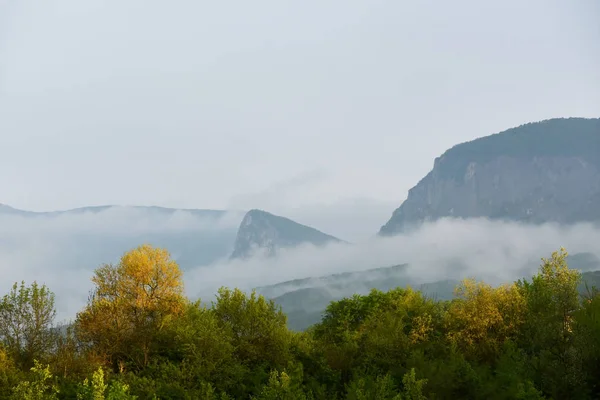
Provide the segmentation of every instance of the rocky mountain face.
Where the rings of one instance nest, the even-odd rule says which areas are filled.
[[[295,222],[287,218],[282,217],[260,210],[255,209],[247,212],[240,225],[234,245],[234,249],[230,258],[247,258],[258,252],[265,253],[270,256],[276,254],[277,250],[283,248],[289,248],[304,244],[311,244],[317,246],[321,246],[333,242],[339,242],[341,240],[310,227]]]
[[[536,223],[553,222],[568,224],[584,221],[600,221],[600,119],[569,118],[565,119],[554,119],[525,125],[455,146],[436,159],[432,171],[410,190],[406,199],[380,231],[380,235],[393,235],[418,227],[421,223],[446,217],[467,218],[480,217]]]

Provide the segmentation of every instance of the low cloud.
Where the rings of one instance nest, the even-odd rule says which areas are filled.
[[[229,200],[228,209],[243,209],[264,208],[274,211],[282,204],[293,203],[304,194],[316,184],[322,183],[327,177],[327,173],[322,169],[312,169],[304,171],[290,178],[273,182],[264,189],[251,193],[238,194]]]
[[[213,261],[228,255],[243,214],[238,212],[227,212],[220,216],[206,215],[180,210],[172,212],[151,208],[113,207],[99,212],[86,211],[57,214],[34,214],[30,215],[0,214],[0,293],[6,293],[12,284],[19,281],[45,283],[56,295],[56,303],[59,319],[70,318],[84,305],[92,285],[90,279],[95,268],[104,263],[116,262],[125,251],[144,243],[167,247],[175,258],[194,266],[202,260]],[[210,238],[215,238],[216,244],[211,243]]]
[[[0,238],[9,237],[29,236],[33,233],[37,235],[58,234],[84,234],[88,233],[130,235],[142,233],[156,233],[224,229],[239,225],[240,219],[240,212],[229,212],[217,217],[208,213],[199,215],[192,210],[173,210],[148,207],[136,207],[115,206],[99,211],[87,210],[56,213],[42,213],[25,216],[18,214],[0,214]]]
[[[474,276],[492,282],[509,281],[533,272],[540,259],[563,246],[572,253],[589,252],[599,256],[600,230],[590,224],[582,224],[566,228],[551,224],[536,226],[480,220],[443,220],[425,225],[416,232],[391,238],[372,237],[352,244],[333,244],[323,248],[305,246],[281,251],[273,258],[259,257],[247,260],[227,260],[243,213],[226,213],[221,218],[203,217],[186,211],[162,213],[152,209],[117,208],[102,211],[50,216],[24,216],[0,214],[0,294],[6,293],[14,282],[20,281],[45,283],[56,295],[59,320],[72,318],[84,305],[92,285],[90,279],[94,269],[103,263],[115,262],[126,251],[145,242],[168,248],[184,269],[186,292],[190,297],[211,301],[220,286],[236,287],[245,290],[295,279],[376,268],[408,263],[410,276],[422,282],[432,282],[442,279]],[[212,261],[203,264],[199,259]]]
[[[248,260],[235,260],[188,272],[186,282],[189,295],[199,296],[208,301],[214,298],[214,293],[220,286],[235,287],[245,290],[295,279],[384,267],[406,263],[410,264],[407,272],[411,279],[424,283],[447,279],[459,279],[471,276],[495,284],[517,279],[534,273],[542,257],[549,257],[552,252],[564,246],[570,253],[589,252],[599,257],[600,229],[590,224],[581,224],[565,228],[554,224],[535,226],[504,222],[493,222],[485,219],[459,220],[444,219],[434,223],[428,223],[414,233],[388,238],[375,238],[356,244],[332,244],[324,248],[308,246],[282,251],[274,258],[258,257]]]
[[[398,205],[398,201],[384,201],[368,198],[348,198],[325,204],[309,204],[299,207],[283,209],[279,214],[290,218],[297,222],[314,227],[326,233],[350,242],[360,242],[375,236],[383,224],[392,214]]]

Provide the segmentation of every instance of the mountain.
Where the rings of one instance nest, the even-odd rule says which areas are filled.
[[[409,264],[405,264],[353,272],[341,273],[318,277],[313,277],[283,282],[272,285],[255,288],[256,292],[272,300],[281,307],[288,317],[288,325],[291,330],[303,330],[320,321],[323,313],[330,302],[357,294],[368,294],[371,289],[386,291],[394,288],[410,286],[427,296],[439,300],[451,300],[454,296],[454,290],[461,280],[467,276],[477,278],[472,273],[455,267],[460,264],[459,260],[448,260],[446,268],[441,267],[439,281],[428,281],[417,277],[414,273],[418,268],[413,269],[412,275],[408,273]],[[582,281],[579,287],[580,294],[586,293],[586,284],[590,287],[595,286],[600,288],[600,259],[591,253],[576,253],[568,256],[568,263],[570,268],[582,271]],[[524,262],[522,268],[516,269],[514,279],[531,276],[539,267],[539,260],[535,262]],[[493,285],[503,283],[502,279],[494,283],[488,282]]]
[[[226,214],[229,211],[223,210],[201,209],[179,209],[154,206],[126,206],[112,205],[90,206],[65,210],[51,211],[46,211],[40,212],[17,209],[7,205],[0,203],[0,214],[6,214],[28,216],[49,216],[72,215],[88,213],[96,214],[105,211],[113,209],[122,209],[151,212],[156,214],[171,215],[177,212],[185,212],[197,216],[219,218]]]
[[[445,217],[468,218],[474,217],[518,221],[536,224],[547,222],[568,223],[600,221],[600,119],[569,118],[565,119],[553,119],[524,125],[499,133],[454,146],[435,160],[433,168],[417,185],[410,189],[406,200],[393,213],[392,217],[380,230],[380,235],[388,236],[404,232],[418,226],[425,221],[433,221]]]
[[[345,295],[367,292],[374,288],[382,290],[387,290],[399,286],[398,282],[405,284],[414,283],[409,277],[407,273],[408,264],[393,265],[395,266],[377,268],[357,271],[340,273],[317,277],[311,277],[287,281],[271,285],[256,287],[255,290],[260,294],[268,298],[277,298],[286,294],[312,288],[326,288],[331,292],[339,292]]]
[[[290,329],[301,331],[320,321],[323,313],[330,302],[357,294],[367,295],[373,288],[386,291],[399,287],[410,286],[430,297],[440,300],[452,299],[454,287],[460,282],[452,279],[447,279],[434,282],[421,283],[416,279],[408,275],[406,271],[408,265],[403,264],[390,267],[379,268],[362,271],[337,274],[315,278],[300,279],[269,286],[256,288],[257,293],[271,299],[280,306],[288,318],[288,325]]]
[[[5,204],[0,203],[0,215],[19,215],[23,216],[28,215],[34,215],[37,213],[33,212],[27,211],[14,208]]]
[[[341,240],[310,227],[298,223],[284,217],[274,215],[265,211],[254,209],[247,212],[242,221],[238,230],[231,256],[232,259],[243,258],[248,258],[258,251],[262,251],[271,256],[275,254],[278,249],[289,248],[304,244],[311,244],[317,246],[322,246],[329,243],[336,242],[342,242]]]
[[[440,299],[449,299],[455,286],[459,281],[447,280],[434,283],[423,284],[407,273],[408,264],[402,264],[389,267],[378,268],[361,271],[340,273],[319,277],[314,277],[289,281],[268,286],[255,288],[257,293],[269,298],[282,307],[288,318],[288,326],[295,330],[303,330],[319,321],[323,313],[330,302],[357,294],[368,294],[372,288],[385,291],[398,287],[404,287],[410,285],[428,295]]]
[[[36,212],[17,209],[6,205],[0,205],[0,218],[23,219],[12,222],[0,220],[7,227],[11,222],[27,226],[35,232],[42,232],[47,236],[45,241],[60,241],[55,245],[68,246],[69,250],[60,253],[60,266],[94,268],[102,263],[116,261],[124,252],[144,243],[166,248],[183,269],[206,265],[229,256],[237,231],[237,224],[242,218],[243,213],[220,210],[194,209],[178,209],[153,206],[120,206],[110,205],[86,207],[67,210],[44,212]],[[69,229],[61,227],[63,222],[73,228]],[[0,252],[3,246],[0,242]]]

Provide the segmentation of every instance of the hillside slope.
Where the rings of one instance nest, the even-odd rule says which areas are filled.
[[[439,281],[421,278],[407,272],[409,265],[403,264],[394,266],[308,278],[292,280],[272,285],[255,288],[256,292],[272,300],[281,307],[288,317],[288,326],[294,330],[303,330],[320,321],[323,313],[330,302],[357,294],[367,295],[371,289],[386,291],[398,287],[405,287],[409,285],[429,297],[439,300],[451,300],[454,296],[454,290],[461,280],[467,277],[475,277],[452,268],[450,264],[447,270],[452,272],[447,274],[440,271]],[[586,283],[590,288],[594,286],[600,289],[600,258],[590,253],[576,253],[568,256],[568,264],[570,268],[582,271],[582,281],[578,288],[581,294],[586,293]],[[522,268],[516,270],[515,280],[524,277],[530,277],[539,267],[539,260],[532,262],[525,262]]]
[[[394,235],[418,226],[425,221],[433,221],[445,217],[469,218],[480,217],[537,223],[554,222],[565,224],[600,220],[600,119],[569,118],[565,119],[554,119],[525,125],[455,146],[436,159],[432,170],[414,187],[410,190],[406,199],[380,231],[380,235]]]

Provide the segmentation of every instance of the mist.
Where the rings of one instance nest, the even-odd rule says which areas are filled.
[[[564,247],[572,254],[586,252],[599,256],[600,229],[592,224],[580,224],[568,227],[550,224],[536,226],[510,222],[499,222],[482,219],[461,220],[453,219],[443,219],[436,222],[426,224],[413,233],[389,238],[377,237],[356,244],[333,244],[320,248],[310,245],[280,251],[274,258],[257,256],[248,260],[235,260],[189,271],[186,277],[187,292],[191,296],[198,296],[207,301],[213,300],[215,291],[221,286],[235,287],[248,291],[254,288],[307,277],[316,277],[345,272],[353,272],[408,263],[407,275],[410,279],[422,283],[428,283],[446,279],[460,279],[472,277],[494,284],[512,281],[535,273],[543,257],[550,257],[551,253]]]
[[[564,246],[570,253],[589,252],[599,256],[600,229],[590,224],[582,224],[566,228],[551,224],[535,226],[484,220],[443,220],[427,224],[413,233],[390,238],[373,237],[351,244],[334,244],[320,248],[308,245],[280,251],[272,258],[258,256],[247,260],[228,260],[242,213],[228,212],[219,217],[204,217],[185,211],[165,213],[126,207],[114,207],[103,211],[30,216],[0,214],[0,294],[7,293],[13,283],[22,281],[46,284],[56,295],[57,321],[71,320],[84,305],[92,286],[91,279],[94,269],[104,263],[117,262],[123,252],[145,243],[167,248],[183,268],[186,295],[211,302],[220,286],[245,290],[295,279],[371,269],[406,263],[410,264],[407,271],[411,278],[425,283],[446,279],[474,276],[492,283],[509,281],[533,273],[536,268],[525,270],[526,265],[539,264],[539,259]],[[201,265],[192,263],[208,251],[215,251],[212,262]]]
[[[0,294],[6,293],[12,284],[23,280],[27,283],[34,281],[45,284],[56,294],[56,307],[59,320],[74,317],[84,304],[92,287],[91,279],[94,269],[105,263],[116,263],[124,252],[145,243],[168,248],[173,258],[178,261],[184,270],[203,262],[210,263],[229,254],[243,213],[237,212],[226,212],[220,215],[205,215],[183,210],[168,212],[150,208],[113,207],[97,212],[88,211],[53,214],[32,214],[28,215],[0,214]]]

